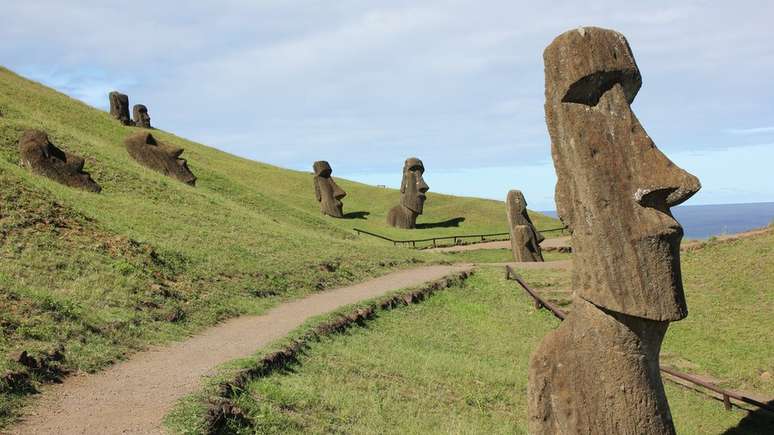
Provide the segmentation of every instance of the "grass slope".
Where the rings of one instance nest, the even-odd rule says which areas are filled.
[[[505,229],[504,206],[499,202],[430,194],[424,221],[435,222],[462,216],[467,218],[459,228],[431,228],[413,231],[387,230],[384,220],[387,210],[397,201],[398,192],[337,179],[348,192],[345,211],[369,211],[368,220],[338,220],[321,216],[313,196],[311,173],[291,171],[239,158],[156,129],[152,132],[159,139],[185,148],[184,156],[198,179],[196,189],[139,166],[125,151],[122,140],[137,129],[120,125],[107,114],[0,67],[0,331],[0,425],[40,381],[52,380],[72,371],[94,371],[150,343],[177,338],[230,316],[259,312],[285,298],[333,287],[420,262],[437,261],[443,257],[389,246],[378,240],[357,240],[350,230],[356,225],[402,238]],[[86,169],[103,188],[101,195],[78,191],[34,175],[20,168],[17,142],[24,129],[45,129],[56,146],[87,158]],[[24,365],[18,362],[19,351],[27,351],[38,361]],[[557,223],[538,215],[535,220],[549,226]],[[310,161],[325,156],[310,156]]]
[[[232,421],[234,432],[247,433],[526,433],[526,407],[527,359],[545,334],[560,323],[546,311],[536,312],[529,298],[512,282],[505,282],[499,268],[485,268],[469,279],[464,289],[446,291],[421,304],[385,314],[361,329],[314,344],[301,360],[287,370],[253,381],[235,400],[252,423]],[[774,396],[774,383],[760,374],[774,371],[774,333],[770,327],[774,289],[774,232],[765,236],[725,243],[711,243],[705,248],[684,254],[683,267],[686,296],[690,311],[689,318],[671,325],[662,350],[663,360],[696,374],[708,374],[727,381],[726,386]],[[774,425],[774,416],[764,412],[726,411],[720,403],[667,382],[666,389],[678,433],[695,434],[766,434]],[[543,294],[569,286],[568,271],[524,270],[521,276]]]

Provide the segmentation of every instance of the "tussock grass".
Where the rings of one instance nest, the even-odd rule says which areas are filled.
[[[312,189],[312,175],[242,159],[157,129],[152,132],[158,139],[186,149],[183,156],[198,179],[196,189],[138,165],[124,150],[123,139],[138,129],[124,126],[103,112],[0,68],[0,331],[0,425],[4,424],[38,383],[52,380],[52,373],[94,371],[150,344],[181,338],[198,329],[236,315],[260,312],[283,300],[361,280],[418,263],[442,261],[441,256],[392,247],[377,240],[357,239],[350,230],[355,224],[390,234],[383,221],[388,209],[398,200],[397,192],[337,179],[348,192],[345,211],[371,211],[366,220],[324,218],[320,213]],[[28,128],[44,129],[56,146],[86,158],[86,169],[104,190],[99,195],[72,189],[27,172],[19,167],[18,138]],[[409,233],[427,235],[506,228],[503,203],[430,194],[424,218],[428,223],[465,215],[466,221],[458,228],[429,228]],[[32,369],[16,362],[18,352],[25,350],[50,365],[52,370]],[[46,358],[62,346],[65,359]],[[536,216],[537,221],[556,225],[549,219]],[[311,162],[326,156],[309,156]]]

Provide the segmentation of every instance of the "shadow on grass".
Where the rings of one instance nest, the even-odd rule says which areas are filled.
[[[361,219],[366,220],[368,215],[370,215],[370,212],[364,211],[356,211],[358,212],[353,212],[347,213],[342,216],[343,219]]]
[[[432,223],[417,223],[416,226],[417,229],[442,228],[453,227],[458,227],[461,222],[465,221],[465,217],[455,217],[457,218],[450,219],[445,221]]]
[[[722,435],[737,435],[770,434],[774,433],[774,413],[764,409],[758,409],[758,410],[750,412],[734,427],[726,430]],[[774,406],[774,400],[767,402],[768,406]]]

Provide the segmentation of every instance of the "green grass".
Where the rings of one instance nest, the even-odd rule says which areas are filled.
[[[450,261],[463,263],[467,262],[474,263],[493,263],[514,262],[513,255],[510,249],[484,249],[480,250],[464,251],[450,253],[446,253]],[[567,253],[561,253],[556,251],[546,252],[544,250],[543,255],[545,261],[552,261],[569,260],[572,256]]]
[[[388,229],[384,221],[388,209],[398,201],[398,192],[337,179],[348,192],[344,212],[368,211],[367,220],[326,218],[320,214],[312,189],[312,175],[247,160],[154,129],[155,137],[186,149],[183,156],[199,180],[194,188],[139,166],[125,151],[122,140],[137,129],[123,126],[104,113],[0,67],[0,358],[0,426],[8,421],[29,391],[42,381],[52,380],[51,372],[27,369],[14,361],[12,355],[24,349],[40,357],[64,345],[65,361],[51,363],[51,367],[64,371],[94,371],[152,343],[182,338],[195,330],[235,315],[260,312],[282,300],[360,280],[392,270],[444,259],[439,255],[395,248],[379,240],[355,237],[350,229],[356,226],[403,238],[486,231],[505,231],[504,205],[500,202],[430,193],[422,223],[438,222],[461,216],[466,218],[459,228],[431,228],[413,231]],[[87,158],[86,169],[103,188],[102,194],[85,193],[34,175],[19,167],[18,141],[24,129],[45,129],[56,146]],[[32,385],[9,381],[8,373],[30,374]],[[557,224],[547,217],[535,216],[535,221],[548,226]],[[310,162],[325,156],[310,156]]]
[[[231,421],[234,432],[247,433],[526,433],[526,390],[528,357],[545,334],[559,324],[547,311],[536,312],[529,298],[512,282],[505,282],[499,268],[485,268],[470,279],[465,287],[440,293],[422,304],[384,314],[366,326],[312,345],[298,364],[268,377],[255,380],[234,400],[247,415],[250,423]],[[774,332],[771,327],[774,262],[774,233],[763,237],[716,244],[684,255],[683,268],[689,318],[671,325],[662,352],[665,361],[692,373],[708,374],[727,381],[727,385],[770,396],[774,395],[772,381],[764,381],[759,374],[774,369]],[[679,434],[759,434],[770,433],[774,417],[764,412],[726,411],[719,402],[666,382],[666,390]],[[553,270],[522,270],[524,279],[543,294],[569,287],[569,272]]]

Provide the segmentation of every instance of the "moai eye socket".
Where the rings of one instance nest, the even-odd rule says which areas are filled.
[[[570,85],[562,100],[563,103],[572,103],[583,104],[589,106],[596,106],[603,95],[617,84],[621,84],[623,88],[629,103],[633,101],[641,84],[641,79],[638,71],[626,70],[618,70],[616,71],[602,71],[593,73],[585,76]]]

